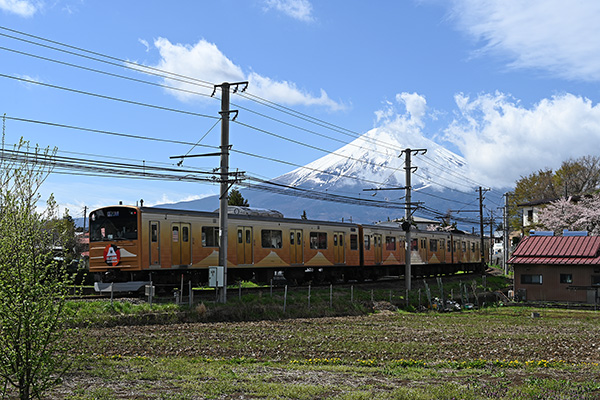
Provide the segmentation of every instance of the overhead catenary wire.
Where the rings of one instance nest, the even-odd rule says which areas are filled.
[[[135,135],[103,130],[86,128],[63,124],[35,120],[15,117],[5,116],[5,119],[51,126],[102,134],[117,136],[135,139],[145,140],[191,146],[199,146],[217,150],[221,149],[217,146],[212,146],[178,140],[158,138],[140,135]],[[233,148],[229,151],[231,152],[246,156],[270,161],[279,163],[297,168],[301,168],[328,175],[335,177],[352,179],[367,184],[380,184],[380,182],[376,181],[359,178],[351,175],[332,172],[318,169],[272,157],[264,156]]]
[[[62,86],[41,82],[34,80],[0,73],[0,77],[3,77],[23,82],[52,88],[84,95],[121,102],[151,108],[194,116],[212,119],[219,119],[220,117],[213,116],[194,112],[156,105],[130,100],[109,96],[91,92],[69,88]]]
[[[172,74],[167,71],[162,71],[158,69],[151,67],[143,66],[139,64],[130,62],[126,60],[123,60],[116,58],[104,55],[100,53],[89,52],[88,50],[83,49],[72,46],[61,44],[62,45],[91,53],[101,55],[101,56],[111,58],[120,62],[126,62],[131,64],[135,66],[135,68],[130,68],[134,71],[147,73],[138,69],[141,68],[147,68],[151,70],[160,71],[165,73]],[[429,179],[428,181],[434,184],[439,185],[446,188],[450,190],[457,190],[453,188],[446,186],[440,184]],[[183,78],[185,83],[191,83],[185,80],[189,79],[196,80],[195,78],[186,77],[182,75],[178,75]],[[256,98],[260,99],[262,103],[269,101],[267,100],[258,98],[258,96],[248,95],[250,97]],[[296,115],[295,111],[283,106],[279,106],[284,109],[291,110],[291,115]],[[121,99],[112,98],[109,96],[98,95],[101,97],[104,97],[113,100],[125,100]],[[32,81],[28,80],[22,79],[20,80],[26,81],[30,83],[35,83],[39,84],[39,82]],[[306,120],[309,120],[313,118],[301,113],[297,113],[297,114],[307,116]],[[207,117],[212,118],[218,119],[218,117],[207,116],[200,114],[199,116]],[[211,84],[205,81],[198,80],[207,86]],[[325,125],[329,125],[333,126],[335,125],[321,121]],[[264,159],[273,160],[272,158],[266,157],[260,157]],[[297,128],[303,129],[292,124],[288,124],[291,126]],[[173,79],[170,77],[162,76],[163,78],[168,79]],[[398,171],[402,168],[395,168],[394,172]],[[131,102],[134,104],[144,105],[137,102]],[[305,166],[295,165],[300,168],[305,168]],[[114,62],[113,65],[122,66]],[[337,156],[344,157],[344,155],[337,154]],[[323,149],[319,149],[326,152],[329,154],[329,152]],[[354,159],[354,161],[362,162],[360,160]],[[348,178],[352,178],[352,176],[343,176]],[[173,111],[173,109],[165,108],[170,111]],[[68,88],[61,87],[66,90],[70,90]],[[349,132],[353,132],[349,130],[341,129]],[[268,102],[274,105],[277,104],[272,102]],[[83,92],[81,93],[88,94],[92,93]],[[322,137],[327,137],[326,135],[322,135]],[[333,138],[329,138],[333,140],[338,140]],[[296,144],[301,143],[299,140]],[[139,81],[143,81],[135,79],[133,80]],[[54,87],[52,84],[48,86]],[[44,40],[43,38],[37,37],[38,38]],[[11,31],[18,32],[18,31],[11,30]],[[257,113],[261,116],[263,114]],[[27,35],[33,37],[35,36],[29,35]],[[166,87],[163,84],[162,87]],[[146,106],[152,106],[151,104]],[[162,108],[159,105],[158,108]],[[7,76],[5,75],[0,75],[1,76]],[[156,84],[160,87],[161,85]],[[166,86],[170,89],[171,87]],[[58,88],[62,88],[57,86],[56,86]],[[181,112],[183,110],[178,110]],[[322,170],[318,172],[323,172]],[[428,179],[427,177],[423,179]],[[279,121],[276,118],[275,120]],[[13,79],[16,77],[12,77]],[[79,91],[73,90],[77,92]],[[263,130],[263,132],[265,131],[267,130]],[[127,100],[124,101],[128,102]],[[59,42],[54,42],[57,43]],[[373,141],[376,142],[378,141]],[[463,193],[465,192],[460,192]]]
[[[174,79],[189,84],[199,84],[207,88],[212,86],[209,82],[183,75],[174,73],[156,68],[147,66],[78,47],[59,42],[0,26],[0,28],[29,37],[33,38],[102,57],[117,61],[122,64],[111,62],[94,57],[92,57],[36,42],[13,36],[0,33],[0,35],[14,39],[64,52],[121,67],[125,65],[132,65],[128,68],[138,72],[147,73],[167,79]],[[296,111],[290,108],[278,104],[249,93],[240,93],[240,96],[255,100],[261,104],[265,104],[274,109],[316,124],[323,127],[342,133],[354,138],[359,138],[368,142],[375,143],[381,142],[371,138],[367,138],[358,133]],[[199,95],[208,96],[205,94],[174,87],[141,80],[110,73],[42,57],[40,57],[47,60],[61,63],[75,67],[97,72],[152,85]],[[237,107],[291,127],[342,143],[351,145],[360,146],[352,143],[348,143],[293,124],[291,124],[244,107],[237,105]],[[393,144],[388,143],[384,143],[385,146],[401,151],[401,148]],[[471,180],[464,175],[459,176],[466,180]],[[31,54],[23,52],[18,53],[39,57]],[[465,184],[457,183],[460,185],[466,186]],[[435,162],[429,164],[434,166]]]

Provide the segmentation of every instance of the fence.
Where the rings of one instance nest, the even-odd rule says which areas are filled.
[[[416,289],[409,291],[403,287],[403,282],[388,283],[364,285],[318,286],[299,287],[295,286],[274,286],[273,284],[261,287],[246,287],[241,283],[227,288],[227,303],[254,302],[273,305],[279,304],[285,313],[293,307],[301,307],[305,309],[328,307],[332,309],[339,307],[347,307],[352,304],[365,304],[372,305],[377,303],[380,307],[385,307],[423,310],[430,309],[444,311],[481,306],[481,297],[483,293],[493,294],[487,290],[485,276],[469,281],[462,281],[454,279],[446,283],[440,277],[423,281],[414,285]],[[178,304],[192,306],[201,302],[208,303],[217,302],[217,292],[211,288],[192,288],[191,281],[177,289],[171,297],[163,297],[159,298],[148,296],[148,302],[157,301],[161,302],[174,301]]]

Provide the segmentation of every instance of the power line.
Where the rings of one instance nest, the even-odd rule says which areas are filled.
[[[0,73],[0,77],[3,77],[24,82],[48,87],[61,90],[105,99],[141,106],[167,111],[179,113],[194,116],[213,119],[220,119],[218,117],[182,110],[161,106],[153,105],[146,103],[123,99],[99,94],[71,88],[41,82],[29,79],[17,77]]]
[[[205,87],[213,86],[209,82],[152,67],[142,65],[100,53],[73,46],[3,27],[0,27],[2,29],[69,48],[118,61],[123,64],[119,64],[46,45],[10,35],[0,33],[3,36],[59,51],[128,69],[169,79],[182,78],[177,80],[189,84],[199,84]],[[247,93],[240,93],[240,96],[250,99],[258,103],[287,114],[346,135],[355,139],[357,138],[373,144],[381,143],[391,149],[402,150],[398,145],[387,143],[363,136],[358,133],[296,111],[263,98]],[[197,95],[209,96],[205,94],[146,81],[139,79],[127,77],[56,60],[2,47],[0,48],[58,63],[99,73],[165,88]],[[258,115],[300,130],[347,145],[352,145],[361,149],[360,145],[345,142],[317,132],[294,125],[241,106],[235,106]],[[154,72],[140,71],[140,68],[146,69]],[[124,64],[135,66],[125,68]],[[466,176],[462,176],[465,180],[469,180]]]
[[[178,77],[183,79],[175,79],[188,84],[197,84],[206,87],[208,82],[178,74],[175,74],[155,68],[142,65],[84,49],[6,28],[0,27],[0,29],[4,29],[41,40],[57,44],[80,51],[119,61],[122,65],[69,51],[4,34],[1,35],[55,50],[128,69],[161,77],[165,79],[174,79]],[[249,94],[242,96],[258,103],[303,120],[334,131],[372,143],[384,143],[364,136],[354,136],[359,134],[350,130],[334,125],[269,101],[253,95]],[[81,66],[6,48],[1,48],[6,50],[35,57],[69,66],[138,82],[199,95],[205,95],[201,93],[146,81]],[[305,145],[311,148],[368,165],[376,165],[359,159],[342,155],[335,152],[331,153],[319,147],[310,145],[300,141],[287,138],[247,124],[241,124],[248,127],[300,145]],[[336,141],[341,143],[353,145],[360,148],[358,145],[342,141],[257,112],[247,108],[241,107],[246,110],[261,116],[303,131],[315,134],[321,137]],[[135,102],[58,86],[43,84],[52,87],[124,102],[184,113],[188,112]],[[464,193],[458,190],[436,182],[428,178],[416,175],[427,181],[453,191]],[[2,76],[37,84],[42,83],[0,74]],[[353,176],[330,174],[334,176],[362,180]],[[211,118],[219,118],[195,113],[190,114]],[[390,148],[397,147],[396,145],[385,143]],[[391,168],[394,172],[399,172],[400,168]],[[267,157],[258,157],[264,159],[275,160]],[[135,66],[133,67],[124,67],[124,64]],[[297,165],[300,169],[306,167]],[[250,153],[246,155],[257,156]],[[321,172],[325,172],[316,169],[312,169]],[[156,71],[161,73],[148,72]]]

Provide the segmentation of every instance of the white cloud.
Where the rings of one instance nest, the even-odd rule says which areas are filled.
[[[313,22],[312,11],[312,7],[311,3],[307,0],[265,0],[265,10],[274,9],[285,14],[286,15],[298,20],[305,22]]]
[[[454,0],[451,13],[460,28],[476,39],[485,43],[481,51],[495,54],[509,59],[508,66],[514,68],[530,68],[548,71],[558,77],[575,80],[594,81],[600,80],[600,17],[600,1],[529,0]]]
[[[378,125],[401,124],[403,129],[413,131],[422,134],[421,130],[425,125],[427,106],[425,97],[417,93],[411,93],[403,92],[396,95],[396,102],[402,106],[405,110],[400,111],[396,109],[395,105],[387,100],[384,109],[375,112]]]
[[[23,17],[31,17],[38,11],[41,6],[39,2],[35,2],[26,0],[0,0],[0,9],[1,9],[10,13],[13,13]]]
[[[142,44],[146,49],[146,52],[149,52],[150,48],[148,41],[145,40],[140,38],[139,40],[138,38],[138,42]]]
[[[461,93],[455,96],[458,112],[457,117],[446,130],[446,139],[458,146],[473,171],[473,179],[482,182],[488,182],[495,187],[512,187],[520,177],[545,167],[558,168],[562,162],[568,159],[596,153],[600,145],[600,105],[595,105],[588,99],[568,93],[542,100],[530,108],[523,107],[514,99],[501,93],[479,95],[473,99]]]
[[[167,84],[181,89],[208,94],[212,94],[212,86],[209,82],[215,83],[249,81],[249,92],[272,101],[289,105],[323,106],[332,110],[342,109],[344,106],[330,99],[325,91],[321,90],[319,96],[315,96],[298,88],[294,83],[286,81],[276,81],[254,72],[247,74],[221,52],[215,44],[202,40],[194,45],[172,44],[168,39],[160,38],[153,43],[160,52],[161,59],[156,67],[174,73],[199,79],[207,83],[208,87],[195,86],[174,80],[167,80]],[[169,92],[183,101],[188,101],[198,98],[194,94],[176,91]]]
[[[30,89],[37,88],[40,86],[35,84],[35,82],[43,83],[43,81],[38,77],[33,77],[28,75],[14,74],[18,77],[26,80],[31,82],[20,81],[20,84],[24,86],[25,88]]]
[[[168,204],[174,204],[176,203],[197,200],[213,195],[213,194],[206,195],[202,196],[197,195],[177,196],[178,195],[173,196],[173,193],[163,193],[161,197],[153,199],[149,201],[144,201],[144,206],[155,207],[153,206]]]

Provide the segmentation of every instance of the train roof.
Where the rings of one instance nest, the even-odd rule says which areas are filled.
[[[231,212],[227,214],[229,219],[255,221],[281,222],[303,224],[311,224],[347,227],[358,227],[359,224],[347,222],[342,222],[292,218],[261,215],[256,215],[236,214]],[[187,215],[202,216],[212,218],[218,218],[219,214],[218,212],[174,209],[159,207],[140,207],[140,212],[145,213],[165,214],[174,215]]]

